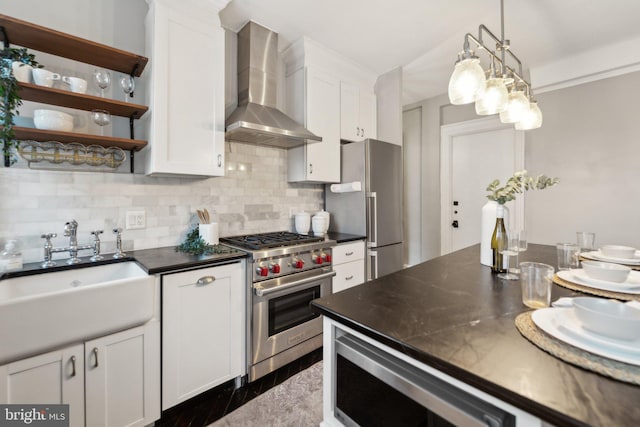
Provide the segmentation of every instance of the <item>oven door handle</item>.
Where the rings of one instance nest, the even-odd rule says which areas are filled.
[[[332,277],[336,275],[336,271],[331,271],[326,273],[325,273],[311,277],[294,281],[289,283],[268,288],[260,288],[254,287],[254,291],[257,296],[264,296],[276,292],[289,289],[300,286],[320,280],[327,278]]]

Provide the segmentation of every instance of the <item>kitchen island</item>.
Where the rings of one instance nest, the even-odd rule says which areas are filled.
[[[564,362],[546,353],[525,339],[517,330],[514,321],[519,314],[529,310],[521,301],[520,282],[499,280],[488,268],[480,264],[479,244],[426,262],[314,301],[312,305],[325,316],[325,365],[336,363],[332,340],[337,337],[336,327],[353,333],[405,358],[418,366],[441,373],[455,382],[459,382],[533,416],[525,425],[536,425],[535,418],[552,425],[640,426],[640,387],[611,379]],[[531,244],[528,250],[520,254],[520,261],[537,261],[556,266],[555,247]],[[326,423],[332,409],[331,382],[331,367],[325,370],[324,414]],[[553,284],[552,299],[574,294],[568,290]]]

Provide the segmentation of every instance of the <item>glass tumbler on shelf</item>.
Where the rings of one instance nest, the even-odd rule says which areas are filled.
[[[104,126],[105,126],[111,123],[111,116],[109,112],[105,110],[96,109],[91,111],[91,115],[92,119],[96,124],[100,126],[100,132],[101,136],[104,136]]]

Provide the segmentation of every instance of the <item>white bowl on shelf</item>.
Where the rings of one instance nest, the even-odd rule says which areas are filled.
[[[606,257],[624,259],[633,259],[635,255],[636,248],[627,246],[615,245],[605,245],[600,248],[601,253]]]
[[[34,112],[34,124],[37,129],[69,132],[73,130],[74,121],[72,115],[57,110],[37,109]]]
[[[634,307],[615,300],[591,297],[575,297],[573,301],[574,313],[584,328],[592,332],[615,339],[624,340],[636,340],[640,338],[640,309]]]
[[[631,271],[630,268],[623,265],[611,263],[586,260],[582,262],[582,267],[587,275],[588,276],[594,279],[612,282],[621,283],[626,281]]]

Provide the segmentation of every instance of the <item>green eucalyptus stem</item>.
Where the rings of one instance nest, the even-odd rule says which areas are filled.
[[[488,199],[503,205],[507,202],[514,200],[517,194],[525,193],[523,192],[536,189],[541,190],[553,186],[559,183],[559,178],[550,178],[545,175],[540,175],[534,178],[528,175],[526,170],[516,171],[511,178],[509,178],[504,186],[499,187],[500,181],[497,179],[491,182],[486,189],[490,194],[486,195]]]

